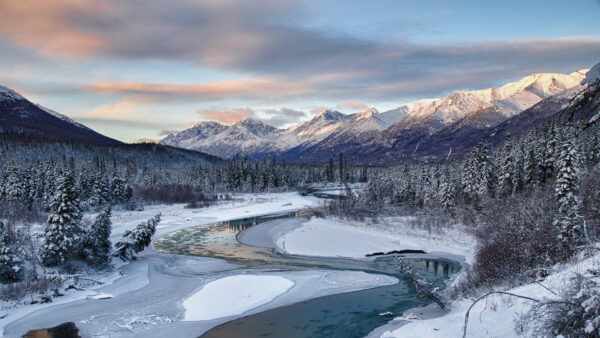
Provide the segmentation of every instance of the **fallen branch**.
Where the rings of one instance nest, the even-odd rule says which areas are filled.
[[[428,287],[422,281],[417,279],[414,274],[412,270],[408,265],[408,264],[403,261],[397,258],[396,261],[399,265],[398,269],[403,275],[406,281],[413,285],[416,289],[417,293],[421,294],[429,298],[435,302],[441,309],[445,309],[446,305],[442,301],[435,293],[428,289]]]

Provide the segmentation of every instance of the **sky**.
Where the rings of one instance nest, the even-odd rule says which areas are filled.
[[[418,99],[444,96],[456,91],[497,86],[533,73],[548,72],[568,73],[600,63],[600,0],[522,0],[518,1],[380,0],[275,0],[180,0],[176,1],[142,0],[121,1],[117,0],[0,0],[0,83],[17,91],[31,100],[70,117],[108,136],[128,142],[144,139],[160,139],[170,132],[181,130],[201,121],[214,120],[228,125],[250,116],[281,128],[307,120],[325,108],[354,113],[372,107],[385,111]]]

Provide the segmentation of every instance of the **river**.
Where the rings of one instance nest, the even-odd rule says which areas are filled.
[[[383,316],[379,314],[390,312],[398,316],[408,309],[426,304],[430,301],[418,296],[412,286],[407,285],[396,269],[395,257],[380,257],[373,259],[351,259],[302,256],[282,254],[272,249],[249,246],[238,241],[238,234],[245,229],[266,222],[286,218],[299,217],[297,212],[246,218],[189,228],[169,234],[155,241],[154,246],[157,251],[165,253],[222,258],[229,262],[254,269],[299,270],[356,270],[393,276],[400,278],[400,283],[394,285],[322,297],[240,318],[218,326],[205,333],[205,337],[335,337],[361,337],[390,320],[390,316]],[[460,267],[455,262],[438,259],[411,258],[408,254],[406,259],[415,271],[431,282],[433,286],[443,288],[450,275],[457,272]]]

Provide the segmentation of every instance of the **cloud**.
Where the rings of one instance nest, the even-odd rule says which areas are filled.
[[[109,94],[115,94],[138,95],[166,101],[177,100],[215,100],[233,97],[247,98],[252,97],[287,96],[299,96],[309,92],[307,83],[278,81],[276,79],[264,78],[256,78],[249,80],[241,80],[205,83],[193,84],[157,84],[134,82],[117,82],[95,83],[84,86],[84,90],[91,92]]]
[[[140,138],[135,141],[135,143],[157,143],[159,142],[155,139],[149,138]]]
[[[268,109],[261,112],[261,116],[265,116],[260,119],[268,124],[278,128],[287,126],[301,122],[307,117],[306,113],[302,111],[286,108],[279,109]]]
[[[351,101],[349,102],[344,102],[337,105],[336,108],[340,110],[350,110],[354,112],[359,111],[363,111],[369,108],[370,107],[361,102],[355,101]]]
[[[138,96],[138,97],[133,96],[131,97],[124,97],[113,103],[102,105],[84,113],[79,116],[88,119],[101,119],[110,120],[133,121],[138,121],[142,122],[146,119],[144,115],[137,110],[150,102],[147,98]]]
[[[278,83],[311,82],[316,77],[341,75],[337,81],[332,81],[326,86],[329,91],[346,89],[350,91],[374,85],[389,84],[399,81],[408,82],[448,70],[497,69],[497,75],[505,72],[525,74],[535,71],[563,70],[594,64],[600,54],[600,38],[591,36],[554,39],[521,40],[473,43],[466,41],[427,43],[416,43],[400,38],[379,41],[366,39],[347,33],[315,28],[305,24],[311,20],[309,8],[303,0],[270,0],[239,1],[185,0],[169,3],[157,0],[60,0],[51,2],[30,0],[0,2],[0,33],[18,44],[39,49],[42,53],[59,57],[79,57],[112,58],[138,61],[143,59],[150,60],[191,61],[202,67],[277,78]],[[340,78],[354,75],[351,82],[343,82]],[[472,85],[489,82],[490,78],[483,78]],[[260,88],[264,93],[270,88]]]
[[[230,125],[245,119],[248,118],[258,119],[269,125],[279,128],[303,121],[307,117],[306,113],[301,111],[287,108],[275,109],[266,109],[257,111],[250,108],[236,108],[232,109],[209,109],[198,111],[198,112],[203,118],[219,122],[225,124]]]
[[[25,0],[21,1],[0,1],[0,20],[2,24],[0,28],[0,34],[10,37],[16,43],[22,45],[39,49],[45,54],[68,58],[73,57],[83,57],[88,56],[108,46],[108,42],[100,35],[84,28],[73,24],[70,19],[74,16],[83,15],[94,13],[94,15],[102,15],[106,13],[106,7],[102,3],[89,0],[64,0],[53,3],[42,1]]]
[[[200,111],[198,113],[207,119],[216,121],[221,123],[230,125],[250,117],[255,117],[255,111],[249,108],[237,108],[235,109],[228,110],[208,109]]]
[[[178,130],[174,129],[161,129],[158,134],[158,136],[166,136],[170,134],[173,134],[178,132]]]

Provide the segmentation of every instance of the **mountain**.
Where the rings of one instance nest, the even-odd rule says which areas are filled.
[[[91,161],[99,157],[122,163],[132,164],[140,168],[149,166],[167,168],[179,168],[203,165],[219,165],[224,161],[220,158],[199,152],[162,145],[152,144],[126,144],[102,135],[83,125],[57,112],[33,103],[14,91],[4,86],[0,86],[0,151],[0,161],[9,161],[22,162],[40,160],[54,160],[61,161],[67,158],[72,158],[78,163],[82,161]]]
[[[197,124],[190,128],[178,133],[169,135],[159,142],[162,144],[199,151],[225,158],[230,158],[238,154],[245,155],[267,153],[279,148],[276,140],[281,131],[261,121],[249,118],[236,123],[230,126],[226,126],[215,122],[202,122]]]
[[[308,121],[284,130],[267,127],[263,133],[238,131],[232,134],[231,130],[239,130],[240,126],[221,126],[209,137],[198,137],[193,135],[208,133],[207,121],[164,139],[160,143],[208,152],[217,156],[230,157],[238,153],[256,159],[272,155],[279,156],[293,162],[323,162],[338,153],[344,153],[350,162],[371,163],[385,163],[428,158],[445,158],[449,156],[459,156],[468,151],[483,138],[490,138],[492,134],[505,136],[503,132],[512,130],[517,133],[539,123],[560,112],[585,86],[587,69],[568,74],[548,73],[534,74],[496,88],[456,92],[444,98],[419,100],[382,113],[373,108],[355,114],[347,115],[334,111],[326,110]]]
[[[6,87],[0,85],[0,134],[8,134],[60,140],[72,141],[106,145],[113,144],[121,144],[121,142],[105,136],[96,132],[89,128],[63,115],[33,103],[14,91]]]

